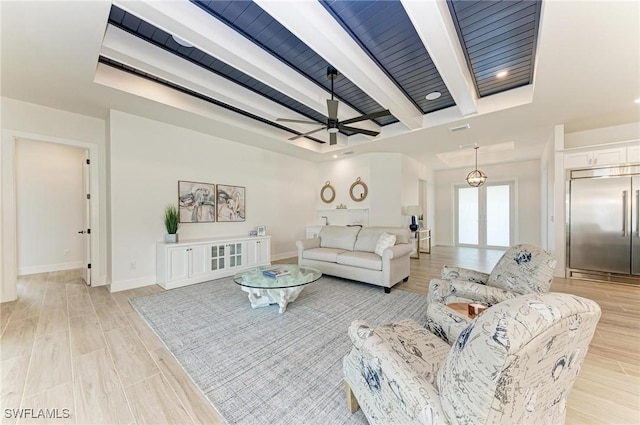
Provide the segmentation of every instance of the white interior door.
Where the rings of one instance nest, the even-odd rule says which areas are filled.
[[[83,174],[83,193],[85,197],[84,201],[83,222],[83,228],[81,232],[83,236],[83,254],[83,262],[84,266],[83,277],[87,285],[91,285],[91,230],[90,214],[91,210],[90,177],[89,166],[90,168],[89,154],[88,149],[85,153],[85,159],[82,166]]]
[[[456,186],[456,245],[461,246],[488,247],[508,247],[512,244],[513,236],[514,209],[513,200],[514,182],[488,184],[478,187]]]

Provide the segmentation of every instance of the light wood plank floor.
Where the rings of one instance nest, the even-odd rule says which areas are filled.
[[[222,419],[186,375],[169,352],[129,305],[130,298],[162,291],[158,285],[110,294],[104,287],[89,288],[81,281],[78,270],[26,276],[19,279],[18,301],[0,304],[0,387],[1,423],[14,424],[34,423],[93,424],[223,424]],[[572,293],[596,300],[602,308],[603,314],[583,367],[569,398],[567,424],[640,424],[640,288],[570,279],[555,279],[553,291]],[[432,255],[422,254],[420,259],[411,259],[411,277],[409,282],[396,285],[398,289],[426,294],[429,280],[438,276],[442,264],[463,266],[489,272],[501,255],[502,251],[465,248],[434,247]],[[70,418],[26,420],[7,416],[5,409],[56,409],[61,417],[67,408]],[[295,262],[295,258],[278,262]]]

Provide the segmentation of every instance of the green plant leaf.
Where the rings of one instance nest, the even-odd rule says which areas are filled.
[[[166,206],[164,214],[164,223],[168,234],[176,234],[178,229],[179,223],[179,213],[177,208],[174,204],[170,204]]]

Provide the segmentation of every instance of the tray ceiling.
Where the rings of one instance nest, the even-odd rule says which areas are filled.
[[[502,1],[450,0],[438,9],[436,2],[370,1],[273,2],[267,1],[212,1],[194,0],[189,2],[114,2],[110,11],[103,48],[98,61],[102,64],[175,89],[283,131],[283,140],[313,130],[315,125],[279,122],[278,118],[306,120],[321,126],[328,124],[326,99],[330,98],[331,81],[327,77],[328,66],[335,66],[340,74],[335,81],[335,97],[340,103],[338,119],[342,121],[389,108],[391,115],[355,123],[350,126],[381,133],[377,138],[423,128],[433,122],[452,121],[478,113],[477,103],[480,99],[532,84],[541,4],[540,0]],[[340,136],[339,145],[376,140],[370,136],[343,131]],[[322,148],[328,144],[328,134],[324,130],[306,137]],[[440,93],[435,100],[426,100],[429,93]],[[501,70],[506,76],[496,77]]]

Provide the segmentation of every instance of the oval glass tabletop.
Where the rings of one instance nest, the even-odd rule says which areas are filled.
[[[242,286],[252,288],[270,289],[279,288],[288,288],[300,286],[316,281],[322,276],[320,270],[310,267],[300,266],[293,264],[277,264],[268,266],[262,266],[244,271],[236,274],[233,278],[234,282]]]

